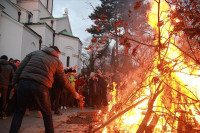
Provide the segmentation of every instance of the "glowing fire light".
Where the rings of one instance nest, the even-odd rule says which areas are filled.
[[[154,42],[157,47],[158,45],[159,56],[158,53],[155,56],[156,60],[154,62],[155,67],[152,72],[147,75],[149,79],[143,83],[148,86],[152,80],[158,78],[158,82],[161,81],[164,83],[160,87],[165,89],[161,92],[158,96],[156,100],[153,105],[154,106],[152,110],[153,112],[148,123],[149,125],[153,118],[154,114],[158,115],[158,121],[154,130],[155,133],[159,132],[175,132],[180,124],[179,118],[183,117],[185,112],[187,113],[187,118],[189,118],[197,123],[197,125],[200,125],[200,117],[199,102],[194,104],[193,101],[197,101],[200,97],[200,87],[199,83],[200,79],[200,68],[190,67],[191,66],[195,66],[195,63],[191,62],[184,63],[185,59],[182,55],[182,52],[177,48],[178,44],[176,44],[175,36],[171,35],[171,32],[173,32],[173,26],[169,20],[169,13],[170,9],[168,5],[165,0],[159,0],[159,4],[156,0],[152,2],[152,7],[150,12],[148,12],[149,24],[155,31],[155,33],[160,34],[159,38]],[[104,128],[102,132],[104,133],[117,130],[123,132],[131,133],[135,133],[138,129],[146,113],[148,106],[148,101],[146,100],[134,108],[128,111],[114,121],[108,126]],[[112,97],[112,101],[109,102],[108,109],[108,113],[103,116],[104,122],[113,115],[119,110],[121,110],[114,106],[120,101],[116,99],[117,93],[124,96],[124,90],[121,91],[116,89],[116,85],[117,84],[113,83],[113,90],[110,94]],[[137,100],[143,96],[150,96],[156,93],[157,91],[158,84],[156,83],[140,90],[140,93]],[[128,97],[126,94],[126,98],[118,96],[118,98],[122,101]],[[169,115],[173,114],[174,118],[172,119]],[[128,88],[136,88],[130,85]],[[171,94],[168,97],[167,93]],[[170,119],[165,118],[169,116]],[[181,20],[177,20],[178,23]],[[172,99],[172,104],[170,99]],[[109,116],[111,112],[111,116]]]
[[[159,15],[160,17],[158,21],[158,4],[155,0],[152,5],[152,9],[149,13],[149,25],[151,25],[156,31],[158,33],[160,32],[161,39],[160,40],[160,45],[168,45],[168,48],[169,49],[166,49],[160,50],[160,58],[166,60],[164,61],[168,63],[167,65],[172,72],[170,76],[171,76],[169,80],[172,79],[176,80],[179,83],[176,83],[172,81],[171,83],[171,87],[177,89],[177,87],[180,87],[178,91],[186,95],[190,98],[194,99],[198,101],[200,92],[200,84],[199,86],[200,77],[198,76],[193,76],[196,75],[200,75],[199,67],[195,69],[187,66],[193,66],[196,64],[192,62],[190,62],[187,64],[184,63],[184,57],[182,56],[182,52],[177,48],[175,42],[174,37],[170,37],[170,32],[172,32],[174,27],[171,24],[168,17],[168,13],[170,9],[168,5],[164,0],[160,0],[160,10]],[[156,102],[158,104],[155,106],[162,106],[161,99],[162,93]],[[197,116],[197,113],[192,113],[196,116],[195,117],[199,124],[200,118],[198,114]],[[194,112],[195,112],[194,106],[192,103],[190,109]],[[156,63],[155,64],[163,63],[158,60],[154,62]],[[181,104],[180,109],[182,106],[182,110],[185,110],[185,106],[184,109],[182,105]],[[170,111],[175,113],[175,110],[171,109],[172,110]],[[176,124],[174,124],[175,127],[179,126]],[[180,20],[176,20],[176,22],[180,22]],[[178,58],[179,62],[177,64],[177,60]],[[182,99],[180,102],[184,102]],[[167,47],[167,46],[161,46],[163,47]],[[191,102],[187,101],[189,105],[189,103]],[[169,43],[165,43],[169,41]],[[178,92],[177,94],[174,95],[178,95]],[[158,44],[158,42],[155,43]],[[157,70],[154,71],[157,72]],[[159,124],[156,125],[159,126]]]

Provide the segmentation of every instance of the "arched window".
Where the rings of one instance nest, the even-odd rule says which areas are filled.
[[[70,58],[71,57],[67,56],[67,62],[66,66],[69,67],[70,62]]]
[[[51,28],[53,28],[53,25],[54,21],[52,19],[51,21]]]
[[[37,50],[35,42],[32,42],[30,46],[31,51]]]
[[[18,12],[18,22],[20,22],[20,20],[21,12]]]
[[[29,13],[28,18],[28,23],[32,22],[31,21],[31,15]]]

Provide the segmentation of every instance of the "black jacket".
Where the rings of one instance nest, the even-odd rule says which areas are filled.
[[[0,59],[0,65],[1,69],[0,76],[0,84],[5,85],[9,85],[11,82],[14,72],[13,68],[7,63],[9,62],[3,59]]]

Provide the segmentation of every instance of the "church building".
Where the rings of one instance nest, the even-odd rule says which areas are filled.
[[[27,54],[33,51],[42,49],[46,46],[51,46],[53,45],[58,47],[61,52],[60,57],[59,57],[62,62],[64,67],[73,67],[76,65],[78,66],[77,71],[79,74],[81,71],[81,57],[82,43],[79,38],[73,35],[70,24],[68,15],[68,11],[66,8],[62,17],[56,18],[52,16],[53,6],[53,0],[0,0],[0,55],[6,55],[11,58],[22,60]]]

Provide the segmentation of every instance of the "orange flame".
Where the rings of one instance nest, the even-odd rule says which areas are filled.
[[[169,14],[170,8],[168,4],[167,4],[165,0],[160,0],[158,4],[158,2],[154,1],[152,5],[152,9],[149,13],[149,26],[150,24],[155,31],[156,29],[156,33],[160,33],[161,38],[160,39],[161,45],[168,45],[168,48],[161,50],[160,51],[160,58],[164,60],[168,63],[167,66],[172,71],[170,76],[172,76],[168,80],[172,79],[177,82],[176,83],[172,81],[171,82],[171,88],[184,94],[187,98],[199,101],[200,87],[199,83],[200,79],[199,75],[200,75],[199,67],[194,69],[194,68],[188,66],[195,66],[195,62],[190,62],[187,64],[184,63],[185,58],[182,56],[182,52],[176,47],[180,44],[176,44],[176,37],[170,34],[171,33],[173,32],[173,28],[175,28],[171,24],[169,20]],[[162,107],[162,100],[161,96],[165,95],[163,93],[158,99],[156,102],[156,106],[158,106]],[[195,105],[191,103],[187,100],[188,104],[190,104],[190,108],[193,112],[197,112],[194,107]],[[199,124],[200,121],[200,117],[197,113],[193,113]],[[173,113],[174,113],[178,112],[172,109],[177,107],[174,107],[169,110]],[[155,61],[155,65],[161,63],[159,59]],[[159,75],[159,71],[155,68],[154,72]],[[174,122],[174,126],[177,127],[178,122]],[[162,125],[157,124],[157,129],[161,127]],[[184,111],[186,107],[181,106],[180,106]],[[178,93],[174,93],[174,96],[180,95]],[[164,77],[163,81],[164,79],[166,82],[167,77],[165,76]],[[158,8],[160,5],[160,12],[158,12]],[[154,42],[158,45],[160,43],[156,42]],[[163,48],[167,47],[167,46],[162,46]],[[178,22],[181,20],[175,20]],[[182,100],[178,102],[183,102],[183,100]],[[160,16],[159,18],[158,20],[158,16]],[[175,106],[177,105],[173,105],[171,106]],[[153,109],[157,110],[156,108]],[[164,119],[161,120],[164,121]],[[170,43],[165,43],[168,42]],[[178,59],[178,64],[177,62]],[[198,102],[196,103],[199,104]]]
[[[199,101],[200,95],[200,83],[199,85],[200,77],[197,75],[200,75],[200,71],[199,67],[189,67],[191,66],[195,66],[195,62],[184,63],[185,58],[183,56],[181,51],[176,47],[180,44],[176,44],[177,37],[172,34],[174,27],[170,22],[169,15],[169,11],[175,9],[170,9],[168,3],[164,0],[159,0],[159,2],[153,0],[151,11],[148,12],[148,16],[149,20],[148,24],[152,27],[157,35],[160,34],[160,38],[158,37],[154,43],[160,48],[159,51],[161,53],[155,55],[156,60],[154,61],[154,65],[157,66],[160,64],[162,69],[165,69],[165,75],[160,71],[158,67],[154,67],[153,72],[146,75],[149,77],[144,83],[144,85],[150,85],[145,88],[141,88],[140,93],[135,92],[137,98],[133,99],[133,100],[137,100],[143,96],[150,96],[157,92],[156,91],[157,84],[151,85],[153,78],[158,77],[159,80],[164,82],[162,86],[160,87],[165,89],[158,97],[154,103],[153,112],[159,116],[154,132],[172,132],[178,128],[179,120],[178,118],[181,118],[183,111],[187,112],[191,111],[191,115],[187,115],[195,121],[200,125],[200,117],[199,102],[193,103],[191,102],[195,101]],[[118,131],[134,133],[137,131],[143,119],[147,109],[148,105],[147,99],[136,107],[128,111],[114,121],[108,126],[104,128],[102,132],[105,133],[117,129]],[[103,120],[105,122],[113,115],[119,111],[116,105],[125,100],[136,87],[135,80],[133,83],[126,87],[129,89],[121,90],[117,88],[115,83],[113,83],[113,90],[110,94],[112,100],[109,102],[108,109],[108,113],[104,115]],[[174,118],[173,121],[168,121],[165,116],[169,114],[173,114]],[[186,97],[188,102],[186,106],[181,103],[186,101],[184,98],[181,98],[180,94]],[[173,101],[178,103],[171,103],[170,99],[177,99]],[[150,118],[148,125],[153,119],[153,114]],[[172,94],[171,98],[166,94],[167,92]],[[163,62],[168,62],[164,65]],[[128,104],[134,103],[132,101]],[[122,107],[125,108],[129,105]],[[168,86],[164,84],[164,83],[168,84]],[[113,114],[109,116],[111,112]],[[98,113],[102,113],[101,111]]]

